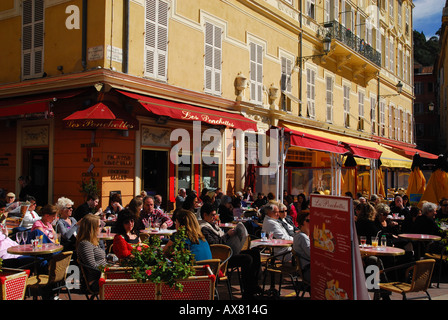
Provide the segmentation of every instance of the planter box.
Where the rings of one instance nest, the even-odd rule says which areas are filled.
[[[100,300],[214,300],[214,294],[215,277],[208,266],[195,266],[196,274],[184,280],[178,281],[184,285],[183,291],[177,290],[163,283],[158,284],[151,282],[137,282],[137,280],[131,278],[127,268],[110,268],[102,274],[100,281]]]
[[[1,300],[22,300],[24,299],[27,282],[30,272],[29,270],[2,268],[2,272],[0,272],[0,284]]]

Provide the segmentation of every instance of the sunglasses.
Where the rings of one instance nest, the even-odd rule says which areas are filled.
[[[69,210],[73,210],[73,207],[66,207],[63,209]]]
[[[310,219],[307,219],[304,221],[309,222],[310,222]]]

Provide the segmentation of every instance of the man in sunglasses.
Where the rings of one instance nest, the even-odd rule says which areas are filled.
[[[447,219],[448,217],[448,198],[442,198],[439,204],[440,204],[440,208],[437,213],[437,217],[439,220],[443,219]]]

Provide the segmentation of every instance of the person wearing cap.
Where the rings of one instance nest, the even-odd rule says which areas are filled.
[[[6,206],[8,207],[14,203],[16,198],[15,194],[13,192],[9,192],[8,194],[7,192],[6,199]]]

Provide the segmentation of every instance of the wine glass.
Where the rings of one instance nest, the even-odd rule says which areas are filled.
[[[19,245],[21,244],[22,240],[22,238],[23,232],[16,232],[16,240]]]
[[[23,232],[22,234],[22,238],[25,245],[27,242],[28,237],[28,233],[27,232]]]

